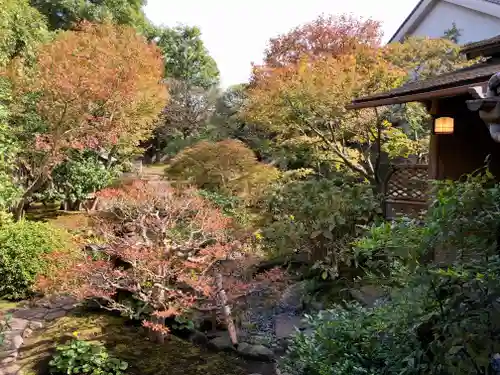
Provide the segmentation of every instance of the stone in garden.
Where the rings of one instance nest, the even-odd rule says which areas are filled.
[[[14,336],[12,340],[11,347],[13,349],[19,349],[22,345],[24,341],[22,337],[23,336],[18,335],[16,336]]]
[[[283,291],[282,296],[279,302],[279,306],[288,310],[299,311],[303,309],[303,304],[304,298],[307,294],[307,281],[303,281],[292,285],[288,287]]]
[[[9,350],[0,352],[0,359],[4,359],[15,355],[17,352],[17,350],[13,349],[15,350]]]
[[[240,343],[237,350],[239,354],[245,357],[258,360],[265,361],[272,361],[274,358],[274,352],[270,349],[262,345],[253,345],[246,343]]]
[[[281,339],[285,339],[296,333],[298,328],[299,330],[303,325],[301,316],[290,316],[287,314],[278,314],[275,319],[275,330],[276,338]]]
[[[353,298],[362,304],[369,307],[373,307],[377,301],[382,298],[386,294],[381,289],[374,286],[367,285],[357,289],[350,289],[350,293]]]
[[[43,322],[34,320],[36,321],[31,321],[29,324],[29,328],[33,330],[39,329],[43,328]]]
[[[234,350],[234,347],[228,334],[224,334],[224,335],[213,338],[215,339],[210,340],[209,345],[210,346],[214,347],[216,349],[226,351],[230,351]]]
[[[20,318],[13,318],[9,323],[10,330],[15,331],[20,331],[24,330],[27,326],[29,322],[28,320]]]
[[[47,308],[39,307],[37,308],[23,310],[19,310],[14,313],[14,317],[17,318],[22,318],[30,320],[31,319],[43,319],[45,316],[49,311]]]
[[[18,375],[20,372],[20,366],[18,365],[13,364],[3,369],[3,374],[6,375]]]
[[[45,316],[45,320],[48,321],[49,321],[64,317],[66,315],[66,311],[62,309],[58,309],[60,310],[55,310],[50,312]]]
[[[18,353],[19,352],[15,351],[11,354],[11,356],[5,358],[0,361],[1,364],[6,364],[14,362],[17,358],[18,357]]]
[[[29,328],[26,328],[23,332],[22,338],[23,336],[23,338],[27,338],[31,336],[33,332],[33,330]]]
[[[209,341],[206,335],[199,331],[195,330],[193,331],[192,331],[189,337],[189,341],[197,345],[201,345],[204,346],[208,345]]]

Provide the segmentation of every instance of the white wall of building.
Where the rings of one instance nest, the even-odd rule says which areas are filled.
[[[454,21],[461,32],[459,40],[459,44],[464,44],[489,38],[500,34],[500,19],[496,17],[444,1],[439,1],[425,17],[415,30],[410,31],[410,35],[417,36],[438,37],[442,37],[445,31],[451,28]]]

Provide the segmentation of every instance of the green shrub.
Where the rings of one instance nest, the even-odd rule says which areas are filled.
[[[471,176],[464,182],[438,182],[434,200],[422,224],[408,220],[371,227],[366,236],[355,243],[355,253],[374,272],[380,284],[388,282],[394,287],[389,302],[370,309],[355,305],[341,306],[309,319],[311,335],[299,334],[293,339],[283,365],[291,375],[416,374],[462,375],[471,374],[493,374],[498,372],[500,347],[500,256],[498,252],[498,224],[500,220],[500,187],[488,172]],[[456,256],[445,264],[431,262],[433,254],[444,246]]]
[[[394,296],[392,303],[371,308],[366,308],[356,304],[348,304],[344,307],[338,306],[326,311],[322,311],[314,316],[307,316],[308,329],[302,333],[298,333],[292,340],[282,364],[286,372],[292,375],[340,375],[423,374],[426,366],[421,360],[423,354],[419,340],[417,327],[410,326],[422,313],[420,305],[406,299],[406,295]],[[423,291],[416,289],[414,295],[421,294]]]
[[[279,178],[280,174],[276,168],[263,163],[258,162],[254,152],[240,141],[227,139],[223,141],[217,142],[202,141],[181,151],[176,157],[172,159],[165,171],[166,176],[171,180],[193,185],[201,189],[209,191],[218,191],[228,195],[238,196],[249,202],[253,202],[258,199],[272,183]]]
[[[89,194],[94,193],[108,186],[115,180],[118,175],[119,169],[117,165],[111,168],[106,167],[104,162],[100,159],[98,154],[94,152],[72,152],[70,158],[57,166],[53,171],[51,180],[52,184],[50,188],[36,194],[35,198],[41,201],[47,201],[64,200],[76,207],[75,203],[83,202],[87,199]]]
[[[50,373],[55,375],[78,374],[107,375],[123,375],[128,367],[128,363],[119,359],[111,357],[108,353],[105,347],[98,345],[94,345],[88,342],[79,340],[73,340],[67,345],[61,345],[56,348],[57,352],[49,363],[50,369]]]
[[[31,292],[37,276],[47,272],[49,265],[48,261],[43,256],[54,251],[64,251],[72,249],[73,246],[70,235],[65,231],[54,227],[47,223],[27,221],[21,221],[14,223],[8,223],[0,226],[0,281],[0,298],[13,299],[19,299],[26,298]]]
[[[5,341],[5,333],[11,328],[10,325],[12,318],[12,314],[10,313],[5,314],[1,312],[0,313],[0,349],[2,349],[4,345]]]
[[[351,265],[353,258],[350,243],[360,231],[361,226],[366,225],[376,218],[380,210],[380,203],[374,195],[369,185],[360,184],[354,185],[326,179],[310,179],[303,181],[292,181],[276,188],[270,196],[264,209],[265,215],[262,225],[263,244],[271,256],[281,256],[296,253],[306,253],[311,261],[321,272],[323,278],[336,278],[339,274],[339,267],[343,264]]]

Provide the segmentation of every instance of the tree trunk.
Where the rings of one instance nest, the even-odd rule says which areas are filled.
[[[231,311],[227,298],[226,294],[223,288],[222,281],[222,277],[219,272],[216,276],[216,282],[217,294],[220,304],[222,308],[224,317],[226,321],[226,323],[230,337],[233,346],[237,346],[238,344],[237,334],[235,325],[231,315]]]
[[[23,218],[24,210],[24,199],[20,201],[14,209],[14,217],[15,221],[19,221]]]

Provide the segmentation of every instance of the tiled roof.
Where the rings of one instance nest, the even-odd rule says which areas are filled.
[[[498,35],[493,37],[464,45],[461,50],[462,53],[467,53],[473,50],[480,49],[493,46],[499,44],[500,44],[500,35]],[[500,4],[500,0],[498,0],[499,2],[499,6]]]
[[[492,59],[486,62],[478,64],[452,72],[425,80],[406,84],[398,88],[382,93],[364,97],[353,101],[353,103],[358,103],[407,95],[431,91],[464,85],[487,81],[495,73],[500,72],[500,60]]]

